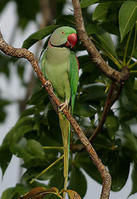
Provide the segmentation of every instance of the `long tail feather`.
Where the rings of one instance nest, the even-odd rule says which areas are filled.
[[[67,187],[68,179],[69,161],[69,153],[70,137],[70,124],[68,120],[66,118],[62,113],[59,113],[59,118],[60,126],[62,134],[63,143],[64,147],[64,181],[65,179],[64,184],[64,188],[66,191]]]

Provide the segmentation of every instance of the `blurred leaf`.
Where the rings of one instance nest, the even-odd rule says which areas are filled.
[[[59,167],[57,171],[54,170],[54,172],[53,170],[54,174],[52,178],[51,178],[49,183],[49,187],[52,187],[56,185],[56,186],[58,189],[62,189],[62,188],[64,185],[64,180],[63,171],[63,167],[61,170]]]
[[[113,139],[115,138],[116,131],[118,130],[119,126],[119,119],[117,117],[112,114],[111,114],[107,116],[105,124],[109,134],[110,138]]]
[[[73,165],[72,168],[70,180],[69,187],[70,189],[74,190],[80,194],[80,195],[82,199],[85,195],[87,190],[87,182],[85,177],[81,170]]]
[[[137,193],[137,185],[136,187],[137,183],[137,163],[134,163],[134,166],[132,172],[132,176],[131,174],[132,178],[132,189],[129,195],[130,196],[133,194]]]
[[[109,150],[109,151],[118,147],[117,140],[114,140],[110,139],[106,133],[106,129],[105,128],[103,132],[103,128],[102,131],[98,136],[97,136],[95,140],[96,140],[95,145],[96,150],[101,150],[105,149]]]
[[[22,47],[27,49],[29,48],[38,41],[43,39],[45,37],[52,33],[55,29],[59,27],[58,25],[52,25],[48,26],[44,28],[43,28],[36,32],[32,34],[23,42],[23,46]]]
[[[74,17],[73,15],[62,15],[58,17],[57,16],[56,23],[57,24],[63,26],[67,24],[67,26],[73,26],[74,27],[75,26],[75,22]]]
[[[0,12],[5,8],[7,4],[10,0],[2,0],[0,4]]]
[[[4,55],[0,54],[0,72],[3,73],[8,77],[9,77],[10,72],[9,68],[9,64],[11,60],[12,59],[10,59],[6,56],[2,56]]]
[[[105,53],[109,53],[115,57],[117,57],[117,56],[114,44],[112,39],[109,33],[106,32],[102,33],[104,32],[101,33],[96,35],[99,40],[100,41],[102,45],[101,44],[102,48],[103,49],[107,52]]]
[[[1,199],[8,199],[6,198],[11,199],[14,197],[14,199],[16,195],[15,190],[15,188],[9,188],[5,190],[2,194]],[[16,196],[16,198],[17,198],[17,197]]]
[[[2,109],[0,113],[0,123],[3,123],[5,121],[7,113],[6,115],[6,112]]]
[[[102,3],[98,4],[97,8],[96,6],[94,13],[93,11],[92,19],[95,20],[101,20],[105,17],[106,17],[108,10],[108,9],[111,4],[112,3],[108,2],[106,3]]]
[[[75,106],[74,113],[76,115],[85,117],[89,117],[93,116],[96,112],[96,109],[89,104],[87,103],[81,103],[77,102]]]
[[[115,21],[114,22],[112,21],[107,21],[109,22],[105,22],[101,23],[101,27],[105,29],[104,30],[111,34],[118,36],[119,36],[119,30]]]
[[[122,41],[125,36],[133,27],[137,19],[137,2],[133,1],[127,1],[123,3],[120,9],[119,14],[119,26],[120,30],[121,40]]]
[[[124,133],[124,147],[126,147],[130,153],[132,155],[130,155],[136,162],[137,158],[137,138],[131,131],[129,126],[123,123],[122,124],[122,129]]]
[[[28,104],[31,105],[37,105],[43,103],[46,99],[47,95],[48,97],[47,93],[43,87],[42,89],[40,89],[32,95],[32,97],[28,100]]]
[[[88,34],[91,35],[95,35],[95,41],[99,42],[97,41],[99,41],[101,45],[98,46],[102,48],[100,49],[106,50],[106,52],[114,56],[115,57],[117,57],[116,51],[113,40],[112,39],[109,33],[105,32],[104,29],[103,29],[99,26],[98,26],[95,24],[89,24],[86,29],[87,29]]]
[[[85,172],[92,178],[101,184],[102,180],[100,175],[97,169],[93,163],[92,162],[92,161],[89,156],[87,152],[84,151],[84,152],[77,153],[76,157],[75,158],[75,162],[76,166],[78,166],[80,168],[84,169]]]
[[[99,1],[97,0],[81,0],[80,5],[81,3],[81,8],[85,8],[91,5],[96,3],[97,2]]]
[[[12,154],[10,150],[9,149],[9,145],[7,144],[2,144],[0,147],[0,166],[2,170],[2,172],[3,176],[9,164],[12,157]]]
[[[19,142],[20,138],[22,138],[24,134],[25,134],[33,130],[34,120],[32,118],[28,117],[24,117],[20,119],[19,119],[16,124],[11,130],[8,134],[11,134],[11,141],[10,139],[11,143],[11,147],[13,146],[14,148],[14,144],[18,142]]]
[[[22,81],[23,83],[23,79],[25,70],[25,66],[21,64],[18,64],[17,69],[18,74]]]
[[[21,117],[29,116],[34,115],[36,111],[36,107],[34,106],[32,107],[27,109],[22,112]]]
[[[27,190],[27,188],[23,187],[25,186],[21,184],[17,184],[15,187],[9,188],[4,191],[2,195],[1,199],[17,199],[20,195],[24,194]]]
[[[115,151],[113,152],[112,152],[110,156],[112,157],[110,159],[109,157],[108,164],[108,168],[110,172],[110,174],[112,178],[112,191],[120,191],[126,183],[129,175],[130,163],[128,159],[122,155],[119,154],[119,152]],[[124,164],[124,168],[123,166]]]
[[[0,109],[1,107],[0,114],[0,123],[3,123],[5,120],[7,115],[7,111],[5,110],[5,106],[10,104],[11,102],[5,99],[0,99]]]
[[[11,63],[15,65],[17,60],[17,58],[13,57],[9,57],[0,53],[0,72],[3,73],[9,78],[10,74],[10,69]]]
[[[26,1],[28,0],[15,0],[17,8],[18,18],[19,16],[18,20],[18,24],[23,30],[31,20],[36,20],[36,16],[39,11],[40,5],[39,7],[39,2],[36,0],[31,1],[33,0]]]
[[[100,100],[105,98],[106,94],[105,93],[105,87],[104,85],[96,84],[92,84],[88,86],[85,86],[83,89],[83,95],[81,97],[81,102],[86,101],[91,101],[89,102],[93,101],[97,101],[96,102]]]
[[[40,143],[35,140],[31,139],[32,140],[28,140],[27,143],[26,147],[28,152],[33,155],[41,159],[44,159],[45,157],[44,149],[42,147]]]
[[[10,101],[5,99],[0,99],[0,107],[5,106],[10,104]]]

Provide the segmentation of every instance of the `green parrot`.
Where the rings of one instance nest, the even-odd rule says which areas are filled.
[[[58,97],[62,104],[60,109],[63,110],[63,108],[67,106],[67,107],[72,115],[73,113],[76,93],[77,91],[79,77],[78,72],[79,64],[74,52],[69,49],[73,48],[76,45],[77,41],[77,36],[76,31],[74,28],[66,26],[62,26],[64,27],[57,28],[52,34],[49,40],[48,45],[48,46],[42,57],[41,64],[42,71],[44,75],[52,84],[52,86],[57,97]],[[66,118],[61,111],[58,111],[60,128],[61,128],[62,136],[64,151],[64,187],[65,191],[67,189],[68,173],[69,156],[70,136],[70,124],[68,120]]]

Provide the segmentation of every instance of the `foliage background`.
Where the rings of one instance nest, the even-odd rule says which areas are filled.
[[[0,97],[1,95],[0,105],[1,109],[0,120],[1,124],[5,122],[7,116],[7,106],[14,106],[17,111],[16,116],[22,114],[19,124],[12,129],[0,149],[0,165],[4,174],[4,172],[10,159],[11,152],[24,160],[24,167],[28,169],[22,179],[22,184],[16,186],[16,188],[6,192],[8,195],[12,191],[15,198],[17,193],[22,194],[30,188],[28,181],[33,173],[36,175],[36,168],[33,168],[34,162],[38,173],[51,162],[56,159],[58,155],[56,151],[48,151],[49,157],[47,155],[47,151],[42,150],[41,145],[61,145],[60,132],[56,130],[56,135],[52,134],[58,126],[57,118],[50,106],[45,110],[48,102],[48,98],[41,88],[39,83],[33,74],[29,65],[23,60],[17,60],[12,58],[8,58],[0,54],[1,58],[0,67],[1,76],[7,84],[6,88],[1,90]],[[113,191],[118,191],[125,185],[129,172],[129,163],[136,164],[136,150],[137,152],[136,129],[132,127],[136,124],[136,73],[132,73],[121,95],[119,102],[114,106],[109,114],[101,135],[95,141],[94,145],[97,150],[99,155],[106,165],[108,165],[113,178]],[[96,69],[87,56],[79,57],[81,67],[83,72],[80,79],[79,93],[82,92],[82,95],[78,94],[75,113],[80,124],[87,133],[89,137],[97,123],[95,115],[99,117],[106,98],[105,89],[110,85],[110,81]],[[103,16],[97,15],[102,13],[96,9],[93,15],[91,13],[92,8],[83,9],[84,18],[88,32],[93,38],[98,48],[102,50],[103,57],[108,61],[110,65],[116,68],[108,52],[122,60],[123,52],[127,40],[126,33],[121,33],[126,36],[122,43],[119,42],[120,38],[119,29],[117,22],[118,12],[122,3],[118,2],[113,4],[111,0],[104,4],[100,4],[105,6]],[[36,30],[53,22],[52,19],[57,17],[57,24],[74,25],[72,16],[61,16],[62,9],[65,5],[66,1],[52,1],[50,9],[50,13],[45,16],[40,6],[43,2],[33,1],[33,8],[31,0],[29,6],[27,1],[19,1],[15,0],[17,14],[15,26],[11,32],[9,42],[12,44],[21,46],[23,43],[17,44],[16,35],[20,34],[25,38],[31,34],[28,31],[28,25],[31,21]],[[86,187],[85,172],[95,180],[100,181],[98,174],[88,158],[86,152],[77,153],[76,157],[72,156],[72,168],[70,186],[78,191],[83,196],[86,191]],[[62,174],[62,162],[57,167],[52,169],[47,174],[41,177],[45,180],[50,178],[50,187],[54,184],[59,187],[61,185],[56,182],[55,178],[61,178]],[[114,46],[107,32],[115,34],[118,38],[116,46]],[[137,192],[136,184],[136,171],[133,170],[133,183],[132,192]],[[10,1],[2,0],[0,6],[1,13],[5,7]],[[32,49],[38,55],[42,48],[41,43]],[[16,96],[12,98],[15,84],[18,89]],[[82,179],[83,183],[83,187],[76,187],[76,184]],[[55,169],[60,172],[58,177],[53,176]],[[130,57],[132,49],[128,48],[127,58]],[[11,88],[10,84],[16,75],[16,81]],[[80,51],[84,50],[80,44],[76,47]],[[77,137],[74,137],[73,143],[79,143]],[[133,47],[133,40],[130,39],[129,47]],[[26,106],[26,100],[31,99],[27,103],[27,109],[24,113]],[[51,118],[54,118],[54,130]],[[136,34],[133,30],[131,39]],[[110,23],[113,28],[109,29]],[[134,57],[137,56],[134,51]],[[86,6],[83,1],[84,8]],[[91,1],[87,1],[90,5]],[[2,198],[6,198],[5,194]],[[129,33],[131,28],[129,26]],[[5,94],[7,91],[8,95]],[[46,156],[47,162],[45,161]]]

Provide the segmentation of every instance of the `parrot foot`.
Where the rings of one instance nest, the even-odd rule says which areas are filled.
[[[62,112],[64,108],[68,108],[68,100],[65,101],[65,102],[59,105],[59,112]]]

